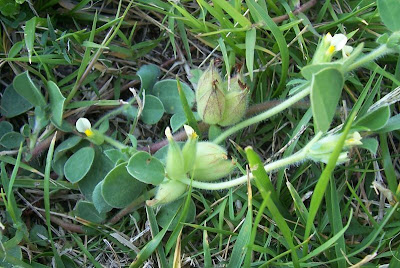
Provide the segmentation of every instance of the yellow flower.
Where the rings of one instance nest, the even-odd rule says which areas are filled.
[[[85,118],[79,118],[76,123],[76,128],[78,132],[84,133],[87,135],[85,136],[91,137],[95,134],[94,133],[91,129],[91,124],[89,120]]]

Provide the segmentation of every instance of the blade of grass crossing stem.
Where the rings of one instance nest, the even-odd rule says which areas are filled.
[[[330,248],[333,244],[344,236],[344,234],[350,225],[352,217],[353,212],[351,209],[348,221],[348,222],[345,227],[344,227],[339,231],[331,238],[324,243],[320,246],[301,259],[299,261],[304,262],[309,259],[318,255],[323,252],[324,252]],[[343,257],[344,253],[339,256],[343,256],[339,259],[341,260],[345,260]],[[348,266],[343,266],[346,267]]]
[[[181,268],[181,239],[182,229],[181,229],[177,238],[175,249],[173,263],[173,268]]]
[[[186,197],[182,212],[178,220],[178,224],[177,225],[171,234],[166,244],[166,253],[167,255],[176,242],[179,234],[183,228],[183,224],[186,219],[189,210],[191,199],[192,186],[190,186],[188,190],[188,193]]]
[[[183,107],[184,112],[188,122],[188,125],[192,127],[195,131],[197,133],[200,135],[201,134],[196,120],[190,108],[184,92],[182,89],[181,84],[178,77],[176,77],[178,91],[180,98],[181,103]]]
[[[295,268],[300,267],[300,266],[297,254],[294,243],[293,242],[293,238],[292,233],[284,218],[281,214],[279,210],[275,205],[272,199],[271,198],[267,198],[267,207],[270,212],[271,213],[274,220],[281,231],[291,250],[292,259],[293,265]]]
[[[176,51],[175,34],[174,30],[175,28],[175,20],[174,16],[168,16],[168,26],[169,30],[168,33],[171,44],[173,49],[174,55],[175,59],[176,57]],[[175,8],[171,6],[170,13],[174,13]]]
[[[395,171],[390,154],[389,147],[388,149],[387,134],[383,133],[379,135],[380,140],[380,144],[383,160],[383,166],[386,178],[388,182],[388,186],[392,193],[396,195],[397,187],[397,180]]]
[[[268,192],[270,192],[270,196],[273,201],[281,212],[286,210],[280,202],[274,187],[267,173],[264,168],[260,158],[256,152],[250,147],[245,148],[246,155],[251,171],[255,178],[256,184],[264,199]]]
[[[9,213],[14,223],[17,224],[21,223],[21,220],[17,212],[17,205],[13,192],[13,187],[19,168],[21,162],[22,150],[22,144],[21,142],[17,157],[9,182],[6,181],[7,174],[5,168],[4,164],[2,162],[2,179],[4,186],[3,186],[5,191],[7,191],[7,208],[9,209]]]
[[[146,210],[148,219],[149,220],[151,233],[153,237],[159,233],[158,223],[157,222],[156,217],[154,213],[153,209],[148,209]],[[160,265],[161,268],[167,268],[169,267],[168,262],[166,258],[165,251],[162,244],[161,244],[156,248],[159,259]]]
[[[314,220],[319,209],[331,175],[335,168],[337,160],[343,148],[346,137],[350,130],[351,125],[354,120],[356,113],[352,111],[345,125],[342,135],[330,156],[329,160],[318,181],[316,185],[311,199],[309,211],[309,215],[305,229],[304,240],[307,239],[310,234]],[[303,250],[303,255],[306,255],[308,250],[308,246],[305,246]]]
[[[330,185],[326,193],[326,205],[329,219],[331,227],[331,232],[334,236],[338,234],[343,228],[342,217],[340,209],[340,201],[338,197],[338,193],[336,186],[335,180],[332,174],[330,181]],[[339,237],[335,245],[335,249],[336,257],[338,258],[346,254],[346,248],[344,236],[343,237],[344,231],[341,237]],[[337,267],[340,268],[348,267],[347,266],[345,259],[338,260]]]
[[[179,31],[180,37],[180,38],[184,46],[190,64],[192,64],[192,60],[190,48],[189,42],[187,36],[185,27],[183,22],[179,20],[177,21],[176,22]],[[175,13],[177,14],[177,12],[175,9]]]
[[[225,211],[226,205],[228,201],[228,199],[225,199],[221,204],[219,211],[218,220],[218,229],[223,230],[223,226],[225,222]],[[219,250],[222,250],[223,240],[223,235],[221,234],[219,234],[220,239],[219,242]]]
[[[244,257],[245,252],[246,254],[246,245],[248,245],[250,239],[252,223],[252,210],[250,204],[247,211],[247,215],[242,226],[238,236],[235,242],[232,252],[231,251],[230,261],[227,267],[230,268],[234,268],[241,267]]]
[[[103,268],[103,266],[95,260],[95,259],[91,253],[90,253],[82,242],[80,238],[77,234],[71,234],[73,238],[81,250],[83,254],[87,257],[90,262],[90,264],[92,264],[97,268]]]
[[[231,68],[230,66],[229,59],[226,47],[223,38],[219,38],[218,41],[219,46],[222,53],[225,65],[227,76],[229,80]]]
[[[246,64],[248,72],[250,74],[250,78],[252,82],[253,80],[253,75],[254,59],[254,53],[256,41],[256,29],[257,28],[253,27],[247,31],[246,34],[245,45],[246,43]]]
[[[213,3],[218,5],[219,6],[232,17],[233,20],[238,22],[242,27],[249,27],[251,26],[251,22],[245,17],[237,10],[230,4],[230,2],[223,0],[213,0]]]
[[[54,149],[57,133],[58,132],[56,132],[53,137],[50,144],[46,160],[45,172],[44,181],[44,199],[45,215],[46,221],[49,240],[50,240],[52,249],[54,256],[57,268],[62,267],[62,268],[65,266],[64,265],[59,254],[54,244],[54,242],[52,236],[50,217],[50,192],[49,188],[50,182],[50,178],[51,166],[53,157]]]
[[[129,267],[130,268],[137,268],[142,266],[142,265],[150,256],[157,248],[161,242],[173,220],[177,214],[176,212],[175,215],[163,230],[154,236],[152,240],[147,243],[138,254],[135,260],[136,261],[133,261]],[[153,208],[151,208],[147,206],[146,207],[147,210]]]
[[[264,199],[257,213],[257,215],[254,221],[253,228],[251,232],[251,236],[248,244],[247,251],[244,263],[244,267],[250,267],[251,265],[251,260],[254,242],[256,237],[258,225],[261,221],[264,210],[267,204],[268,200],[270,196],[270,192],[263,196]]]
[[[207,268],[211,268],[213,267],[212,264],[211,254],[209,245],[207,231],[205,230],[203,230],[203,242],[204,260],[204,267]]]
[[[282,91],[286,84],[286,80],[288,72],[289,62],[289,52],[286,41],[282,33],[278,27],[268,14],[268,12],[260,7],[254,0],[246,0],[249,9],[255,20],[259,17],[263,20],[269,30],[270,30],[276,41],[280,51],[282,63],[281,70],[281,78],[277,88],[272,97],[277,97]]]

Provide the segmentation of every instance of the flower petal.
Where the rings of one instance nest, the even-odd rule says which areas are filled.
[[[335,51],[339,51],[343,49],[346,44],[348,40],[348,39],[345,35],[341,34],[336,34],[332,37],[331,42],[331,46],[332,44],[335,48]]]
[[[79,118],[76,123],[76,128],[78,132],[85,133],[86,130],[91,129],[91,124],[89,120],[85,118]]]

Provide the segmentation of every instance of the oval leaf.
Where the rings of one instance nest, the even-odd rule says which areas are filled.
[[[329,129],[330,125],[335,113],[338,102],[340,98],[344,82],[344,78],[342,73],[338,70],[333,68],[327,68],[313,75],[311,83],[311,94],[310,94],[312,110],[314,119],[314,125],[316,132],[321,131],[325,132]]]
[[[145,185],[130,175],[126,169],[127,163],[121,163],[109,172],[106,176],[103,183],[102,188],[102,194],[104,199],[107,203],[113,207],[118,208],[123,208],[139,197],[143,190]]]
[[[79,181],[84,178],[84,177],[89,171],[93,163],[94,158],[95,154],[94,149],[90,147],[84,147],[79,150],[70,157],[66,163],[64,167],[64,172],[65,176],[71,183],[75,183]]]
[[[164,106],[165,111],[170,114],[173,114],[179,112],[183,112],[183,107],[181,103],[176,80],[171,79],[167,79],[158,82],[155,84],[152,92],[160,99]],[[186,98],[190,108],[192,108],[194,104],[195,96],[193,90],[187,84],[182,82],[181,86]]]
[[[58,86],[53,81],[49,81],[48,84],[48,89],[50,100],[50,104],[52,116],[52,118],[56,124],[61,125],[62,125],[62,121],[64,106],[65,98],[62,94]]]
[[[134,177],[138,180],[147,184],[151,184],[156,185],[160,184],[163,180],[165,176],[165,170],[163,165],[157,158],[153,157],[147,152],[136,152],[130,159],[128,163],[127,168],[128,173]]]
[[[77,204],[75,208],[75,215],[78,217],[90,222],[96,223],[100,223],[104,221],[106,218],[106,213],[99,213],[95,208],[94,204],[90,202],[86,201],[80,200]]]
[[[366,114],[359,119],[355,121],[353,128],[359,128],[367,130],[374,131],[380,129],[384,127],[388,121],[390,116],[390,110],[389,106],[383,106]]]
[[[388,29],[394,32],[400,30],[400,1],[398,0],[378,0],[377,3],[380,16],[382,21]]]
[[[1,99],[0,109],[2,114],[7,118],[11,118],[26,112],[27,111],[29,110],[34,106],[23,97],[15,91],[13,85],[9,85],[5,90]]]
[[[23,97],[28,101],[35,106],[42,106],[42,107],[46,105],[46,102],[41,92],[40,91],[33,82],[28,73],[27,71],[16,76],[13,81],[13,86],[16,92]]]
[[[144,123],[149,125],[156,124],[162,117],[164,113],[164,108],[163,104],[157,97],[150,95],[146,95],[145,98],[145,105],[142,113],[141,118]]]
[[[23,142],[25,140],[23,136],[20,133],[16,132],[8,132],[1,137],[0,141],[0,145],[3,146],[8,149],[14,149],[19,147],[22,141]]]
[[[96,209],[99,213],[103,213],[108,212],[113,209],[112,208],[104,199],[101,192],[102,191],[102,187],[103,181],[100,181],[96,186],[93,192],[92,199],[94,205]]]

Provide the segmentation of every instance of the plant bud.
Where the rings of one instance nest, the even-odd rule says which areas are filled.
[[[184,164],[184,160],[182,152],[180,148],[176,142],[173,139],[170,128],[168,126],[165,131],[165,134],[169,142],[169,144],[166,161],[166,168],[167,174],[170,179],[174,179],[183,177],[185,175]]]
[[[178,199],[179,198],[186,192],[187,186],[179,181],[175,180],[171,180],[167,178],[165,178],[163,182],[159,185],[158,186],[157,192],[153,200],[147,200],[146,203],[148,206],[161,205],[169,203]]]
[[[104,135],[98,131],[91,128],[91,124],[89,120],[85,118],[79,118],[76,123],[76,128],[78,132],[85,133],[85,134],[90,141],[97,145],[100,145],[104,143]]]
[[[337,134],[333,135],[330,135],[316,142],[310,149],[308,154],[308,158],[316,162],[322,162],[327,163],[331,154],[336,146],[342,134]],[[357,131],[353,133],[348,135],[343,147],[344,151],[345,150],[353,146],[360,145],[363,143],[361,141],[362,137]],[[341,164],[348,161],[349,159],[346,152],[342,152],[339,156],[338,161],[337,159],[337,164]]]
[[[184,161],[184,169],[185,173],[186,173],[193,169],[194,163],[196,158],[197,144],[198,140],[198,136],[194,130],[189,126],[188,125],[184,125],[184,127],[186,134],[188,138],[182,150],[183,157]]]
[[[232,125],[240,121],[243,117],[245,115],[249,100],[248,95],[249,91],[247,85],[240,80],[239,76],[235,76],[231,81],[231,85],[225,97],[225,108],[222,120],[218,123],[222,126],[227,126]]]
[[[214,66],[212,61],[209,67],[203,74],[199,79],[196,92],[197,110],[201,118],[205,123],[210,124],[217,124],[222,118],[225,106],[225,93],[222,86],[222,79],[216,68]]]
[[[234,169],[235,165],[234,161],[228,159],[225,149],[218,145],[211,142],[198,142],[197,147],[196,157],[193,170],[190,172],[194,180],[205,181],[212,181],[220,179],[226,176]]]

